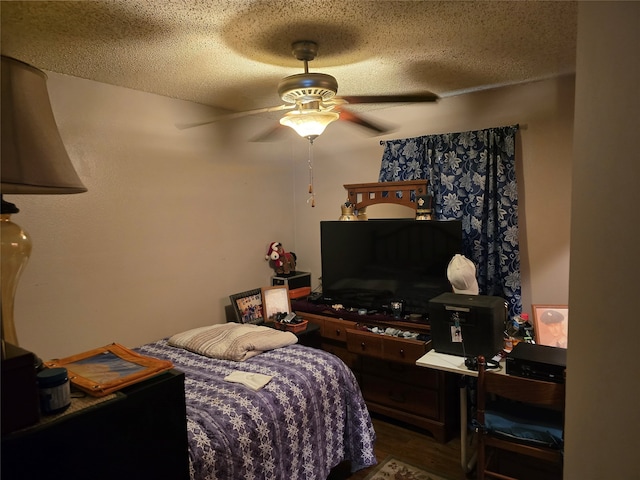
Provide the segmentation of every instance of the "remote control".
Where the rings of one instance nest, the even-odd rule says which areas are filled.
[[[284,323],[289,323],[296,318],[296,314],[292,312],[287,314],[282,321]]]

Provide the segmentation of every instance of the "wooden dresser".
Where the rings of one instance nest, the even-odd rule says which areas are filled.
[[[306,305],[302,302],[294,302],[293,307],[299,316],[320,326],[321,338],[321,348],[341,358],[354,372],[370,411],[407,423],[428,431],[439,441],[444,443],[450,439],[458,427],[459,394],[455,379],[439,371],[415,366],[415,361],[431,349],[430,341],[403,338],[370,332],[367,327],[391,328],[423,334],[429,334],[429,325],[398,321],[378,315],[374,316],[340,313],[327,306],[325,310],[316,305]]]

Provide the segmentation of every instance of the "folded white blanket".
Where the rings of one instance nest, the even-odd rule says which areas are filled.
[[[242,384],[256,391],[265,386],[273,377],[269,375],[263,375],[265,374],[246,372],[239,371],[235,371],[225,377],[224,380],[227,381]]]
[[[168,341],[170,345],[188,350],[209,357],[237,361],[243,361],[265,351],[297,343],[297,337],[292,333],[273,329],[268,327],[251,324],[226,323],[197,328],[173,335]]]

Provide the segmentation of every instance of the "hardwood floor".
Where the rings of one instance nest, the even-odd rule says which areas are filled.
[[[467,478],[462,469],[460,461],[460,438],[455,438],[444,444],[438,442],[427,432],[394,421],[385,417],[371,415],[377,437],[375,448],[376,458],[380,462],[390,455],[395,456],[418,466],[422,466],[451,480],[463,480]],[[376,467],[372,467],[355,473],[348,477],[349,480],[362,480]]]
[[[381,416],[371,415],[377,436],[375,448],[376,457],[379,463],[391,454],[408,462],[425,468],[450,480],[462,480],[475,479],[476,471],[465,474],[461,466],[460,451],[460,440],[459,436],[443,444],[434,439],[429,433]],[[506,470],[524,480],[562,480],[562,473],[549,471],[537,462],[511,453],[508,458],[500,458]],[[328,480],[343,478],[350,480],[362,480],[376,467],[371,467],[355,473],[349,476],[346,471],[337,476],[331,475]]]

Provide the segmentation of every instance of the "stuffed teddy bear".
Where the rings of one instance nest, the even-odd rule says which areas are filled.
[[[276,274],[285,274],[287,275],[295,273],[296,263],[297,258],[294,252],[286,252],[280,242],[272,242],[269,246],[268,251],[265,257],[265,260],[269,261],[270,265],[274,270]]]

